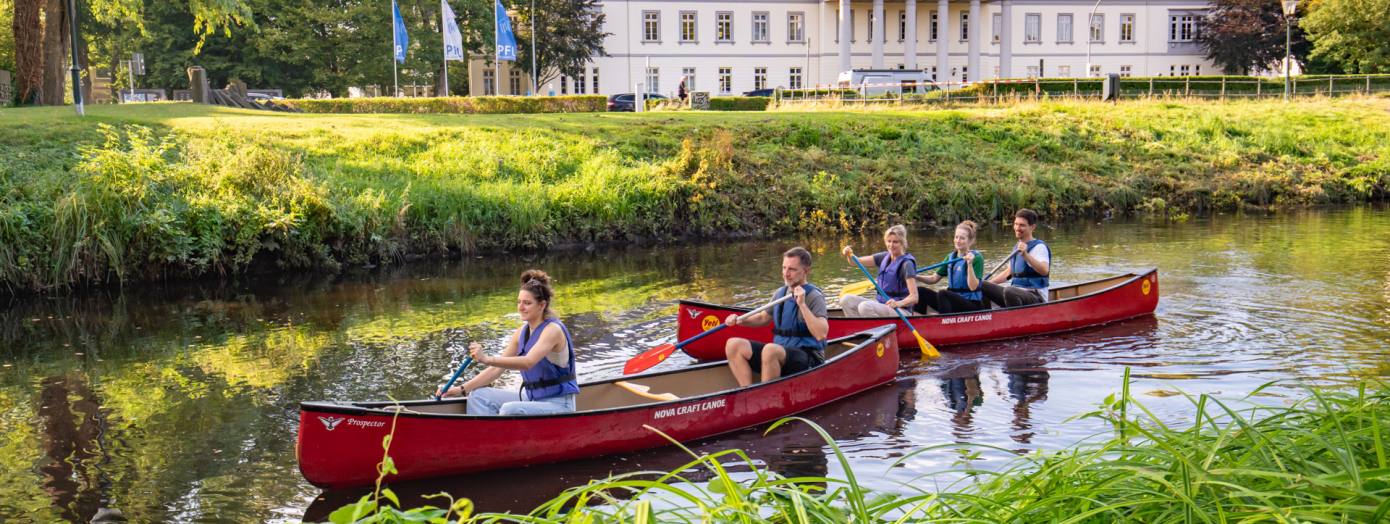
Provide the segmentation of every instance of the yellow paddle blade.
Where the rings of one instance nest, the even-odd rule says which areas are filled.
[[[839,295],[840,298],[851,296],[860,295],[872,289],[873,289],[873,283],[866,280],[848,285],[843,287]]]
[[[921,348],[922,360],[926,360],[932,358],[936,358],[940,357],[940,354],[935,347],[931,344],[914,329],[913,333]]]

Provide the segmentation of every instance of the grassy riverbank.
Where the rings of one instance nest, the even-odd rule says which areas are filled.
[[[27,108],[0,111],[0,287],[28,292],[98,282],[232,274],[271,268],[335,269],[344,265],[388,263],[405,257],[590,242],[780,233],[798,230],[880,228],[884,223],[997,219],[1019,206],[1039,207],[1051,218],[1111,212],[1184,212],[1345,203],[1384,199],[1390,192],[1390,98],[1276,102],[1025,103],[1014,107],[924,111],[502,115],[285,115],[181,104],[89,107],[89,117],[78,122],[69,108]]]

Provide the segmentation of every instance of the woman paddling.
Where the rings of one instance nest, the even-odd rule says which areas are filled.
[[[524,323],[511,336],[501,356],[488,356],[479,343],[472,343],[469,348],[474,361],[491,366],[459,387],[450,388],[444,396],[468,395],[467,413],[471,415],[528,415],[573,412],[576,408],[577,385],[573,346],[568,332],[550,307],[553,293],[548,275],[540,270],[533,269],[522,273],[516,308]],[[520,371],[523,378],[521,391],[506,390],[489,386],[507,369]]]
[[[938,291],[923,287],[918,288],[918,295],[922,298],[916,311],[927,314],[928,308],[942,314],[956,313],[988,309],[986,303],[982,301],[981,283],[984,277],[984,258],[979,252],[972,249],[975,242],[977,225],[973,221],[967,220],[956,226],[953,242],[955,249],[943,259],[951,263],[931,274],[915,277],[920,281],[929,284],[933,284],[945,278],[949,284],[946,290]]]
[[[893,308],[900,308],[903,314],[912,314],[911,308],[918,303],[919,296],[915,278],[916,272],[916,260],[907,250],[907,231],[904,225],[894,225],[885,232],[883,239],[887,250],[870,256],[857,257],[860,263],[865,265],[872,264],[878,268],[877,284],[888,297],[879,296],[876,301],[857,296],[845,296],[839,301],[845,317],[894,317]],[[850,246],[845,246],[841,252],[846,258],[855,256]]]

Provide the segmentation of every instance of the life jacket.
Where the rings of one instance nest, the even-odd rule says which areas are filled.
[[[1020,252],[1019,254],[1015,255],[1011,263],[1011,285],[1015,287],[1047,290],[1050,284],[1048,276],[1043,276],[1032,268],[1026,261]],[[1050,258],[1050,249],[1042,240],[1034,239],[1027,243],[1027,247],[1030,252],[1037,245],[1042,244],[1047,250]]]
[[[536,329],[533,334],[528,325],[523,325],[518,356],[526,356],[540,337],[547,324],[553,323],[559,327],[564,335],[568,352],[568,364],[563,368],[555,364],[548,358],[543,358],[533,366],[521,372],[523,379],[522,388],[532,401],[579,393],[576,379],[574,350],[570,336],[564,325],[556,319],[546,319]]]
[[[982,297],[982,280],[980,287],[972,291],[969,287],[968,280],[968,271],[972,270],[971,264],[963,258],[957,258],[953,251],[948,267],[948,290],[956,293],[966,299],[976,301],[980,301]],[[971,251],[977,259],[983,256],[978,251]]]
[[[891,255],[885,255],[879,264],[877,282],[882,291],[891,299],[900,300],[909,296],[909,290],[904,279],[900,277],[899,272],[905,261],[911,261],[915,267],[916,261],[912,254],[904,254],[904,256],[890,262]],[[886,303],[887,299],[881,296],[876,299],[881,303]]]
[[[800,314],[799,308],[793,299],[776,305],[772,310],[774,338],[773,342],[788,349],[801,348],[810,352],[817,358],[823,361],[825,342],[813,336],[807,324]],[[819,294],[823,296],[823,292],[810,283],[802,285],[808,299],[814,294]],[[780,299],[788,293],[788,288],[784,285],[775,292],[774,299]]]

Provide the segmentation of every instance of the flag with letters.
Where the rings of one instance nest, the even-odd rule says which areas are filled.
[[[513,61],[517,60],[516,51],[516,41],[512,29],[511,23],[505,8],[500,0],[496,0],[496,60],[501,61]]]
[[[393,12],[393,27],[394,49],[394,55],[397,62],[404,63],[406,58],[406,50],[409,44],[409,41],[405,25],[401,16],[397,3],[393,0],[392,4]]]
[[[465,60],[463,48],[463,37],[457,23],[455,15],[446,0],[441,0],[441,8],[443,35],[444,59],[449,60],[460,61]]]

